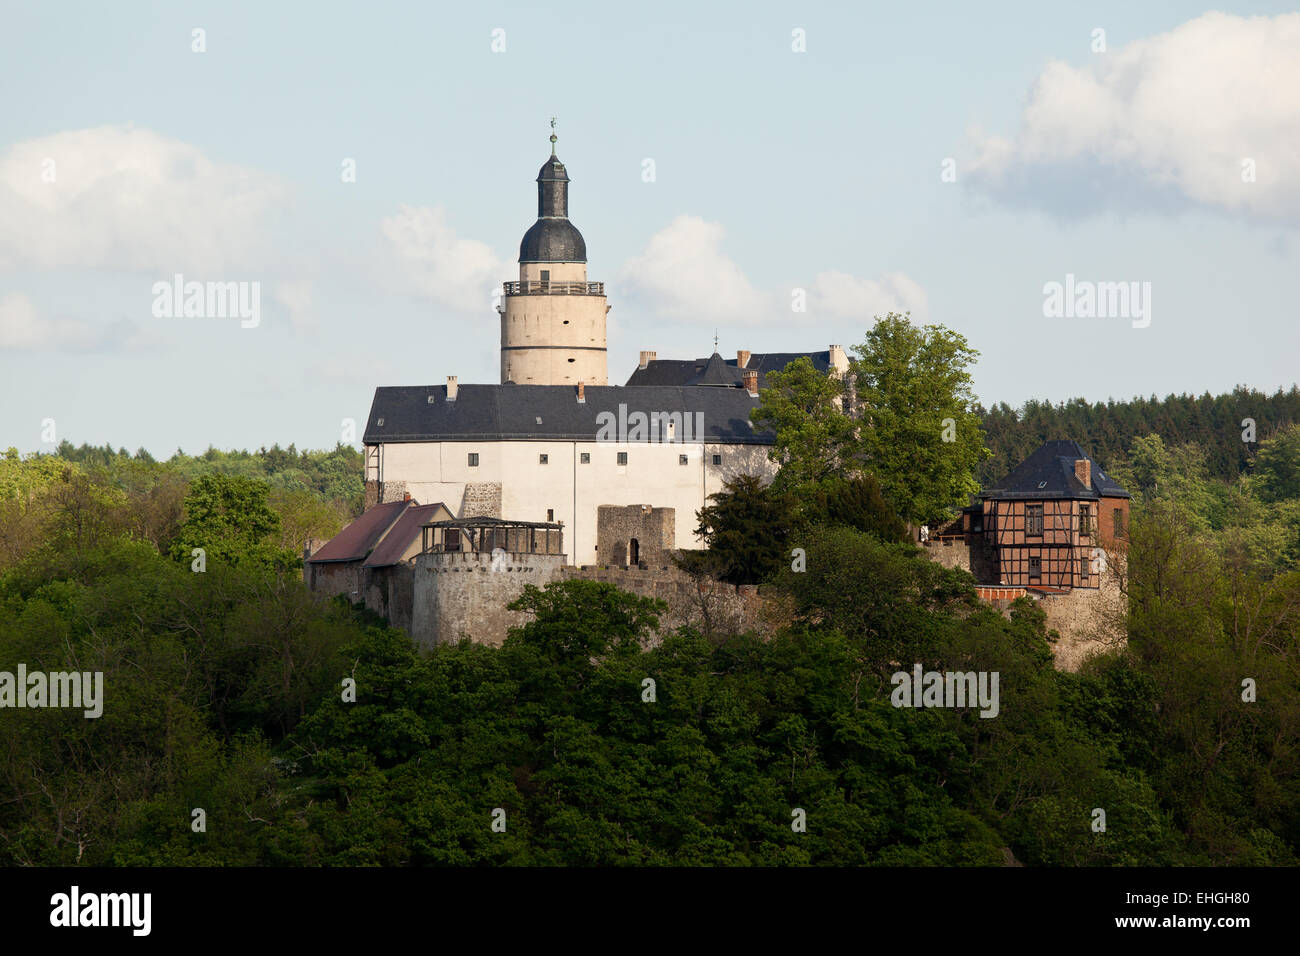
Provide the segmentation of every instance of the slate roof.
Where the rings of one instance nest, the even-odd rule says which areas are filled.
[[[703,369],[684,384],[692,386],[713,386],[734,387],[741,382],[741,376],[734,366],[729,366],[716,351],[710,358]]]
[[[449,515],[453,513],[442,502],[426,505],[416,505],[412,502],[401,502],[412,506],[405,509],[387,534],[364,562],[363,567],[383,567],[395,565],[401,562],[407,549],[421,534],[421,529],[425,522],[432,521],[442,510]]]
[[[1055,440],[1046,442],[1001,480],[981,493],[981,497],[998,499],[1007,498],[1046,499],[1052,498],[1095,499],[1105,496],[1127,498],[1131,496],[1093,460],[1086,454],[1078,443],[1070,440]],[[1074,461],[1087,458],[1091,463],[1091,487],[1086,488],[1074,475]]]
[[[596,440],[599,414],[606,411],[618,417],[620,403],[626,406],[626,412],[703,414],[704,434],[691,440],[737,444],[773,444],[774,434],[751,427],[749,413],[759,402],[744,389],[701,386],[655,387],[586,386],[584,403],[578,403],[576,386],[460,384],[456,400],[448,402],[446,386],[377,387],[362,440],[367,444],[404,442],[487,440]]]
[[[714,356],[690,360],[651,360],[644,369],[636,368],[627,381],[626,386],[674,386],[696,384],[693,380],[704,374],[716,355],[737,388],[741,387],[741,377],[736,358],[723,359],[715,352]],[[750,356],[746,369],[755,369],[759,371],[758,385],[760,389],[766,388],[766,374],[771,371],[780,371],[798,358],[807,357],[811,359],[814,368],[822,372],[828,372],[830,368],[830,354],[829,350],[819,352],[755,353]]]
[[[364,559],[372,550],[381,537],[412,503],[408,501],[397,501],[376,505],[367,511],[332,538],[319,550],[308,559],[308,563],[344,562]]]
[[[540,218],[528,230],[521,241],[519,262],[587,262],[585,241],[577,228],[566,218]]]

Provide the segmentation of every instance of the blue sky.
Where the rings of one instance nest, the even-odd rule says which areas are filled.
[[[590,278],[608,283],[610,382],[626,381],[642,348],[681,358],[720,352],[813,350],[862,342],[873,316],[895,308],[960,331],[981,354],[974,389],[984,403],[1227,391],[1239,383],[1271,391],[1300,379],[1300,325],[1291,281],[1300,271],[1300,17],[1284,4],[1087,3],[514,5],[226,3],[1,5],[0,23],[0,447],[41,450],[43,420],[54,419],[57,439],[170,451],[269,444],[332,447],[345,417],[363,422],[375,385],[497,381],[499,328],[490,290],[515,274],[518,242],[535,217],[535,182],[554,114],[572,183],[570,215],[587,240]],[[261,319],[156,317],[153,285],[181,273],[185,280],[260,283]],[[1044,315],[1044,284],[1076,281],[1150,283],[1150,322]],[[807,311],[791,311],[794,289],[805,292]],[[342,181],[345,160],[355,160],[355,182]]]

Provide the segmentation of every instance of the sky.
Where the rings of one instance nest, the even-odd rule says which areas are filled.
[[[1238,384],[1271,392],[1300,380],[1300,325],[1294,285],[1300,266],[1300,15],[1282,4],[1145,2],[588,4],[16,2],[0,1],[0,449],[48,450],[59,440],[147,449],[154,455],[268,445],[326,448],[361,433],[375,386],[498,382],[500,331],[492,291],[517,275],[518,242],[536,217],[536,175],[549,150],[552,116],[570,178],[570,218],[586,238],[589,279],[607,283],[610,384],[626,382],[642,349],[673,359],[739,351],[813,351],[862,343],[875,317],[894,310],[960,332],[979,353],[973,390],[983,404],[1229,392]],[[198,316],[167,300],[178,275],[183,283],[235,284],[247,307],[206,301]]]

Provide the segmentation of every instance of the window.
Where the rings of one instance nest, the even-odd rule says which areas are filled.
[[[479,467],[479,453],[468,453],[468,467]]]
[[[1041,574],[1041,557],[1036,556],[1032,556],[1028,558],[1029,568],[1028,574],[1031,580],[1036,580],[1040,578]]]
[[[550,270],[541,270],[540,272],[541,282],[545,284],[550,282]]]
[[[1029,536],[1037,536],[1041,537],[1043,533],[1043,505],[1028,505],[1026,508],[1026,534]]]
[[[549,460],[548,454],[539,454],[539,465],[547,465]]]
[[[1092,521],[1091,506],[1088,504],[1080,504],[1080,534],[1086,536],[1092,534]]]
[[[679,457],[679,465],[684,466],[688,465],[688,456],[685,454],[681,454]]]
[[[719,466],[722,464],[722,460],[721,455],[716,454],[712,456],[712,464],[715,466]]]
[[[590,464],[590,453],[585,453],[580,453],[580,464]]]
[[[1079,566],[1079,575],[1080,579],[1087,579],[1089,576],[1089,559],[1085,556],[1080,556],[1078,560]]]
[[[617,464],[620,466],[627,466],[628,456],[627,452],[617,452]]]
[[[546,522],[554,522],[554,509],[547,509],[546,516]]]
[[[382,427],[385,421],[383,417],[378,417],[376,423],[377,426]]]
[[[1114,508],[1112,513],[1113,517],[1113,525],[1114,537],[1119,538],[1124,536],[1123,508]]]

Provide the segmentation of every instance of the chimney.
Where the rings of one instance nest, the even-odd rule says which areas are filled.
[[[745,369],[751,356],[751,352],[746,350],[737,350],[737,367],[742,370]]]
[[[455,401],[457,397],[458,387],[458,376],[447,376],[447,401]]]
[[[648,363],[656,360],[657,355],[656,351],[644,351],[640,351],[639,368],[643,369],[647,367]]]
[[[411,499],[411,496],[409,492],[405,492],[403,500],[408,503]]]
[[[757,397],[758,393],[758,372],[756,368],[752,370],[746,370],[742,371],[742,378],[745,388],[751,396]]]
[[[577,385],[577,403],[585,403],[585,383],[580,381]]]
[[[1081,459],[1074,462],[1074,472],[1076,477],[1086,488],[1091,489],[1091,462],[1087,459]]]
[[[829,363],[831,368],[838,372],[843,373],[848,371],[848,363],[845,351],[841,345],[831,344],[829,347]]]

